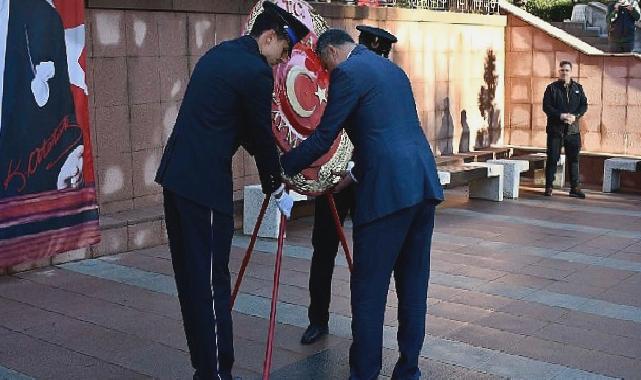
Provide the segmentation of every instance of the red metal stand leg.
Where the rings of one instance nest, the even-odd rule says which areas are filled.
[[[267,208],[269,204],[270,195],[266,195],[264,200],[255,225],[250,242],[240,268],[231,297],[230,309],[234,308],[233,307],[242,282],[245,271],[249,263],[257,238],[258,233],[264,217]]]
[[[275,266],[273,287],[272,296],[270,317],[267,344],[265,358],[263,369],[263,380],[267,380],[269,379],[272,362],[272,354],[275,331],[275,327],[278,297],[279,283],[282,261],[284,238],[287,220],[285,216],[281,214],[280,229],[279,227],[278,244]]]
[[[336,229],[338,235],[345,253],[348,266],[350,272],[352,272],[353,266],[352,258],[344,231],[341,225],[335,201],[333,194],[329,193],[327,196],[328,201],[333,217]]]

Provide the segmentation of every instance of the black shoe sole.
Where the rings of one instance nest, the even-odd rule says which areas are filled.
[[[328,331],[321,331],[323,332],[318,333],[314,338],[309,340],[301,339],[300,343],[303,345],[310,345],[315,343],[322,339],[324,336],[328,335]]]

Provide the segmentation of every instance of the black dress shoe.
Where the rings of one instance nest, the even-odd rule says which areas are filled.
[[[585,199],[586,197],[585,193],[583,193],[580,189],[576,188],[574,188],[569,192],[569,196],[581,199]]]
[[[322,326],[318,325],[310,324],[304,333],[301,338],[301,343],[305,345],[311,344],[319,340],[323,336],[328,334],[328,326]]]
[[[553,191],[552,187],[546,187],[545,191],[544,192],[544,196],[551,196]]]

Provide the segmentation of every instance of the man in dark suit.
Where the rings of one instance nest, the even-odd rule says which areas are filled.
[[[301,339],[301,344],[312,344],[328,333],[329,309],[331,294],[331,283],[339,242],[339,237],[326,195],[315,198],[315,209],[312,242],[314,250],[311,264],[309,281],[310,303],[308,310],[309,325]],[[388,58],[393,43],[397,42],[396,37],[383,29],[363,25],[356,28],[360,31],[359,42],[378,55]],[[354,186],[352,185],[333,195],[341,224],[343,224],[348,213],[353,213],[354,197]]]
[[[269,2],[264,2],[264,11],[257,18],[249,35],[219,44],[204,55],[197,64],[185,94],[177,120],[166,147],[156,179],[164,188],[165,216],[177,288],[192,365],[195,369],[194,379],[230,379],[234,359],[232,325],[230,306],[230,276],[228,266],[233,230],[233,206],[232,157],[241,144],[255,157],[264,194],[279,193],[277,203],[287,201],[289,194],[282,192],[278,152],[271,128],[271,107],[273,87],[272,66],[282,62],[295,44],[309,33],[308,29],[291,15]]]
[[[69,77],[63,24],[59,14],[50,4],[43,0],[16,0],[0,2],[1,43],[5,54],[0,57],[3,61],[0,114],[0,199],[4,198],[78,186],[81,179],[83,142],[81,129],[77,124]]]
[[[309,138],[280,159],[287,176],[298,173],[327,151],[342,128],[346,129],[354,145],[354,168],[337,186],[338,191],[355,181],[354,244],[354,266],[351,278],[352,326],[353,342],[350,352],[351,379],[375,379],[381,371],[384,314],[390,278],[393,271],[398,298],[399,322],[398,341],[400,356],[393,373],[394,379],[419,379],[418,359],[424,339],[430,250],[436,204],[443,199],[443,192],[437,174],[435,161],[418,119],[414,98],[409,80],[404,71],[388,60],[355,43],[345,31],[334,29],[325,33],[319,38],[317,50],[324,64],[331,73],[328,102],[325,112],[318,127]]]

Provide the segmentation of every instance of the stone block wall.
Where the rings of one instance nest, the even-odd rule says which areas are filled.
[[[87,12],[88,80],[90,92],[90,109],[99,199],[102,214],[153,207],[161,204],[161,189],[153,180],[166,141],[173,127],[190,74],[199,58],[215,44],[239,36],[244,28],[247,12],[253,1],[231,2],[210,1],[160,2],[143,2],[135,5],[121,0],[89,0]],[[502,143],[505,16],[485,16],[399,9],[352,7],[331,4],[314,4],[331,26],[346,29],[356,37],[358,24],[379,25],[397,35],[400,41],[395,48],[392,59],[405,69],[411,79],[423,128],[436,154],[449,153],[475,148],[477,130],[493,125],[493,142]],[[482,86],[489,86],[484,80],[484,63],[490,50],[495,54],[496,89],[494,113],[483,118],[479,109],[478,98]],[[233,160],[235,200],[241,200],[243,186],[259,182],[253,158],[241,149]],[[469,137],[462,137],[464,129],[469,129]]]
[[[229,14],[174,13],[104,9],[88,9],[87,14],[89,52],[88,56],[91,118],[95,149],[97,178],[101,211],[107,213],[148,207],[161,203],[161,189],[153,180],[166,141],[173,127],[190,74],[199,57],[212,46],[240,34],[242,16]],[[245,152],[240,152],[234,160],[234,171],[239,190],[243,181],[254,182],[256,175],[250,170],[244,171]]]

